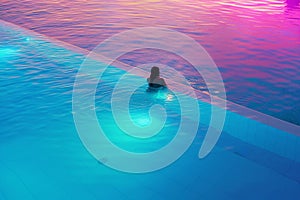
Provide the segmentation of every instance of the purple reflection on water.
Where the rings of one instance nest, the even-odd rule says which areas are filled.
[[[300,0],[286,0],[287,7],[294,8],[298,7],[299,5]]]

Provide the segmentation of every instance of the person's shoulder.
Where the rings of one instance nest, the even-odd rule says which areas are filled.
[[[165,80],[163,78],[159,78],[159,83],[164,86],[166,85]]]

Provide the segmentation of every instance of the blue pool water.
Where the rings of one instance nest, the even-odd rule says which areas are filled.
[[[233,112],[228,111],[223,133],[217,145],[205,159],[198,159],[198,153],[208,126],[210,105],[199,100],[200,107],[204,109],[197,135],[190,148],[174,163],[158,171],[142,174],[131,174],[114,170],[97,161],[85,148],[80,140],[75,127],[72,114],[72,94],[76,73],[85,56],[77,49],[67,45],[63,45],[1,21],[0,28],[1,39],[0,81],[0,103],[1,107],[0,120],[0,199],[189,199],[300,199],[300,139],[298,129],[292,133],[286,132],[287,128],[279,129]],[[154,138],[144,141],[135,139],[129,140],[128,136],[121,134],[114,125],[108,104],[113,81],[123,74],[124,70],[111,66],[103,77],[104,81],[98,85],[96,96],[96,109],[99,121],[103,123],[112,140],[121,147],[134,152],[143,152],[152,151],[165,145],[172,137],[179,119],[177,98],[167,102],[150,94],[145,94],[145,85],[138,89],[131,98],[132,114],[144,114],[147,119],[147,113],[143,111],[152,105],[153,101],[164,106],[169,111],[165,129]],[[271,121],[276,119],[266,118]]]

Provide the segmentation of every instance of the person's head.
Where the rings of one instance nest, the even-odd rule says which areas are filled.
[[[152,66],[150,78],[152,80],[156,78],[157,76],[158,78],[160,74],[159,69],[158,67],[154,66],[153,68]]]

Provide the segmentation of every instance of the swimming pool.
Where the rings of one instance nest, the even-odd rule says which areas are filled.
[[[229,100],[238,104],[295,124],[300,125],[300,94],[300,75],[299,65],[300,44],[299,33],[300,26],[299,19],[300,13],[299,0],[262,0],[258,1],[248,0],[241,1],[235,0],[220,0],[200,1],[188,0],[182,1],[166,0],[144,1],[120,0],[101,1],[95,0],[86,1],[80,0],[70,0],[50,1],[42,0],[38,3],[33,0],[22,1],[4,0],[1,5],[1,19],[5,20],[29,29],[66,42],[85,49],[91,50],[100,42],[119,32],[133,28],[152,26],[169,28],[183,33],[196,40],[199,44],[203,45],[213,58],[219,68],[222,75]],[[182,71],[196,90],[206,90],[202,83],[185,62],[181,62],[177,59],[165,59],[166,55],[158,51],[154,51],[145,53],[150,56],[140,56],[142,52],[132,52],[125,55],[120,58],[122,62],[135,66],[145,63],[156,62],[163,63]]]
[[[42,36],[23,29],[6,22],[1,21],[1,66],[0,70],[1,84],[1,110],[0,119],[1,123],[0,168],[0,199],[140,199],[297,199],[300,195],[300,140],[298,127],[233,104],[229,104],[225,125],[220,140],[209,156],[204,159],[198,159],[198,153],[209,121],[208,112],[201,112],[202,118],[198,133],[190,148],[173,164],[161,170],[144,174],[133,174],[120,172],[107,167],[96,160],[89,154],[80,141],[75,128],[72,113],[72,91],[76,73],[85,56],[86,51]],[[166,125],[168,129],[165,136],[160,140],[149,141],[154,145],[147,146],[145,142],[140,146],[135,143],[128,144],[128,140],[117,137],[116,143],[122,147],[132,151],[151,151],[164,145],[173,135],[169,135],[178,123],[176,99],[170,104],[171,116]],[[111,111],[106,105],[109,94],[109,81],[123,74],[124,70],[111,66],[105,77],[109,77],[103,87],[99,87],[96,99],[96,105],[103,110],[97,110],[99,115]],[[199,99],[200,107],[209,110],[211,105]],[[132,97],[140,100],[146,96],[140,96],[143,88]],[[111,118],[105,118],[107,127],[111,125]],[[114,128],[113,134],[118,134]],[[143,99],[146,104],[148,99]]]

